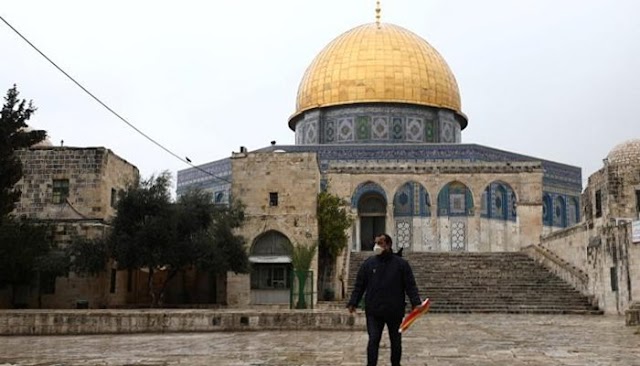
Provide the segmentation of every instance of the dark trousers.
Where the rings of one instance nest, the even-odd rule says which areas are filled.
[[[367,328],[369,339],[367,349],[367,366],[376,366],[378,358],[379,345],[385,324],[386,324],[389,335],[391,346],[391,366],[400,366],[401,355],[402,353],[401,334],[399,332],[399,327],[402,321],[402,316],[376,316],[368,314],[366,315],[367,323]]]

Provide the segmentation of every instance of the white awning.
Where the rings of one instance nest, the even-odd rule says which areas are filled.
[[[287,256],[256,256],[254,255],[249,257],[249,261],[253,263],[290,263],[292,262],[291,257]]]

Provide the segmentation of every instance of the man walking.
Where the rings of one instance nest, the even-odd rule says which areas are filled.
[[[375,238],[374,251],[375,255],[367,259],[359,268],[353,292],[347,306],[350,312],[354,312],[364,294],[365,300],[365,311],[367,323],[367,330],[369,338],[367,349],[367,366],[376,366],[378,357],[379,345],[385,323],[388,331],[391,345],[391,366],[400,366],[402,348],[399,330],[405,311],[405,293],[408,297],[414,309],[421,304],[412,269],[406,260],[392,253],[392,238],[386,234],[382,234]]]

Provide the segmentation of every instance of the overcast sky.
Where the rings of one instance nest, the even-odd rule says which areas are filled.
[[[0,0],[0,14],[53,60],[117,112],[179,156],[188,156],[196,165],[220,159],[245,146],[250,150],[266,146],[274,139],[280,144],[294,144],[294,133],[286,127],[288,118],[295,110],[295,99],[300,78],[316,54],[332,39],[355,26],[375,21],[375,0],[280,0],[174,1]],[[382,21],[400,25],[423,37],[444,56],[456,77],[462,95],[462,108],[470,120],[462,134],[463,143],[475,143],[581,167],[584,180],[602,166],[602,160],[616,144],[640,136],[640,0],[382,0]],[[5,25],[0,22],[0,87],[3,93],[15,83],[24,98],[33,100],[38,109],[31,122],[32,127],[47,130],[55,146],[63,139],[66,146],[104,146],[139,167],[144,177],[167,169],[174,173],[188,167],[135,132],[100,106],[43,59]]]

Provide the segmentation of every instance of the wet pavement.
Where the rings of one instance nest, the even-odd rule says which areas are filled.
[[[51,366],[100,365],[118,366],[201,365],[231,366],[320,365],[365,365],[366,332],[295,331],[243,332],[67,336],[0,336],[0,366],[27,365]],[[403,366],[481,365],[640,365],[640,327],[625,327],[623,317],[602,316],[474,314],[426,314],[403,337]],[[389,365],[389,345],[385,331],[380,354],[379,365]]]

